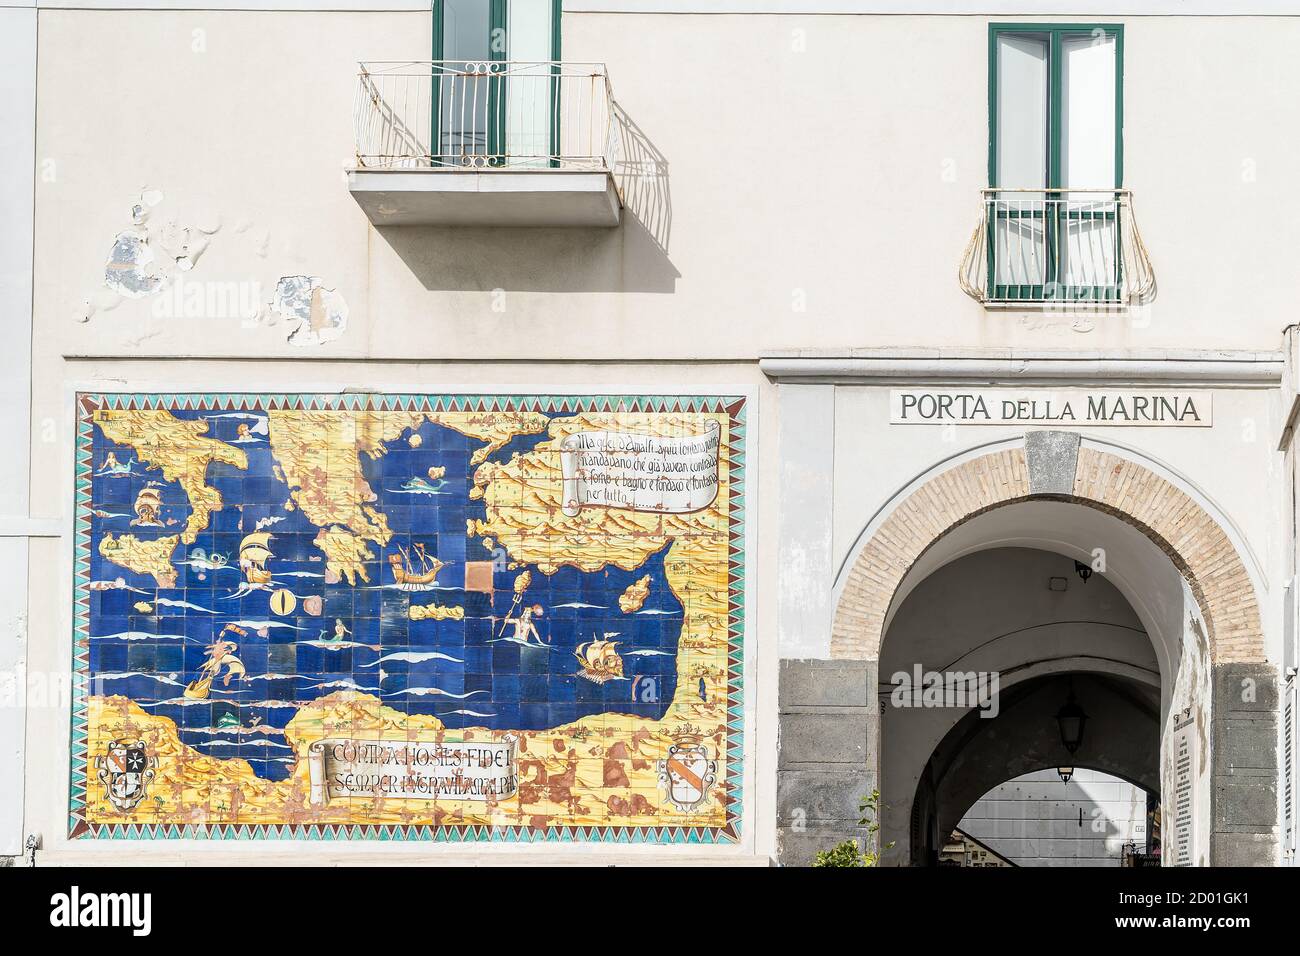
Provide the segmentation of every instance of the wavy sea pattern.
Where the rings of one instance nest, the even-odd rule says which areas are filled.
[[[669,586],[664,566],[666,547],[630,571],[611,566],[592,573],[565,566],[549,576],[534,568],[493,561],[489,583],[467,576],[467,563],[492,561],[481,540],[465,536],[468,523],[486,518],[482,503],[470,498],[476,466],[470,460],[483,442],[427,422],[390,443],[382,456],[358,455],[360,469],[393,536],[364,564],[369,581],[334,581],[315,542],[321,530],[297,507],[271,444],[259,429],[239,440],[250,417],[189,408],[172,412],[177,418],[206,420],[208,435],[247,454],[247,470],[213,461],[205,480],[222,498],[192,544],[177,544],[171,553],[172,587],[106,559],[99,549],[105,535],[130,535],[147,546],[179,533],[194,511],[181,485],[139,461],[136,451],[94,430],[90,560],[92,581],[123,582],[90,593],[90,677],[97,694],[127,696],[148,712],[174,721],[184,743],[216,758],[243,758],[263,779],[284,780],[296,761],[282,733],[302,705],[337,692],[367,693],[400,712],[436,716],[450,729],[544,730],[610,711],[660,720],[674,696],[684,608]],[[597,683],[582,676],[577,654],[585,643],[615,633],[626,679]],[[435,586],[415,591],[398,587],[389,558],[418,548],[444,563]],[[269,586],[250,585],[238,568],[241,540],[254,530],[270,533]],[[183,692],[202,676],[208,650],[219,637],[230,642],[239,667],[220,667],[206,698],[194,699]],[[130,524],[138,494],[153,482],[163,505],[157,524]],[[503,620],[524,606],[542,608],[533,618],[539,637],[520,642]],[[650,596],[633,615],[619,611],[619,595],[649,575]],[[515,437],[490,456],[498,462],[531,450],[544,434]],[[410,607],[436,605],[460,609],[458,617],[411,619]],[[523,602],[515,602],[513,584],[524,570],[532,574]],[[135,462],[129,473],[99,472],[110,458]],[[441,468],[435,487],[427,477]]]

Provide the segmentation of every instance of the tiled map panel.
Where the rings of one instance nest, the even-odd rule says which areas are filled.
[[[742,780],[745,401],[737,396],[514,395],[80,394],[78,400],[71,834],[88,838],[381,839],[720,843],[738,839]]]

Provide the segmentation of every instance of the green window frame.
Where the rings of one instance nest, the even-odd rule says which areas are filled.
[[[988,180],[991,187],[1002,186],[997,180],[998,69],[998,38],[1005,34],[1034,34],[1044,36],[1048,41],[1048,154],[1046,163],[1047,181],[1039,185],[1049,188],[1063,188],[1069,186],[1104,186],[1122,187],[1123,159],[1123,90],[1124,28],[1122,24],[1108,23],[1078,24],[994,23],[989,26],[988,53],[988,93],[989,125]],[[1116,44],[1115,111],[1115,181],[1111,184],[1067,183],[1061,182],[1064,133],[1062,125],[1063,62],[1062,43],[1066,36],[1094,36],[1099,34],[1113,38]]]
[[[990,23],[988,37],[988,182],[991,189],[1039,185],[1045,190],[1065,190],[1069,187],[1122,189],[1123,182],[1123,112],[1124,26],[1117,23]],[[1120,294],[1120,259],[1116,255],[1112,280],[1100,285],[1074,286],[1057,283],[1062,271],[1060,238],[1083,223],[1112,223],[1118,236],[1119,204],[1107,211],[1072,209],[1067,202],[1043,203],[1042,209],[996,209],[988,224],[988,266],[993,298],[1000,301],[1044,301],[1050,287],[1053,299],[1117,301]],[[1065,134],[1064,124],[1064,40],[1080,37],[1107,36],[1115,43],[1114,170],[1113,183],[1067,183],[1063,181]],[[1044,159],[1044,183],[1006,184],[999,182],[998,165],[999,39],[1007,35],[1032,36],[1045,40],[1047,50],[1046,127],[1046,155]],[[999,227],[1026,220],[1041,220],[1045,258],[1042,283],[1012,285],[998,283],[995,268],[995,243]]]
[[[489,84],[487,109],[488,121],[487,154],[492,157],[500,157],[506,145],[506,77],[502,76]],[[489,30],[487,41],[490,62],[506,62],[509,43],[507,32],[509,19],[509,0],[483,0],[489,7]],[[456,56],[448,56],[445,47],[445,0],[433,0],[432,19],[431,58],[436,61],[457,60]],[[550,71],[556,78],[551,81],[551,113],[549,127],[549,149],[554,156],[560,140],[558,91],[560,83],[558,69],[553,66]],[[439,76],[434,73],[431,101],[431,145],[440,144],[442,135],[442,94]],[[561,60],[561,21],[563,0],[551,0],[550,61]],[[558,166],[558,159],[552,158],[549,165]],[[497,42],[497,37],[505,37],[505,44]]]

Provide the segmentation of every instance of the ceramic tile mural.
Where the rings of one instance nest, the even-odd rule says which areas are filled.
[[[737,396],[79,394],[78,410],[71,834],[99,838],[350,838],[501,841],[732,842],[738,838],[741,796],[745,400]]]

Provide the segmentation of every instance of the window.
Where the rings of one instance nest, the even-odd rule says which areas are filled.
[[[1007,189],[1037,187],[1118,188],[1122,183],[1122,27],[1117,25],[1036,27],[997,25],[991,26],[990,99],[990,185]]]
[[[559,89],[554,62],[559,60],[561,0],[434,0],[434,59],[442,62],[435,75],[436,89],[433,104],[434,141],[438,144],[436,165],[497,165],[508,156],[549,166],[556,151]]]
[[[990,226],[988,262],[996,299],[1042,301],[1062,297],[1111,299],[1119,295],[1121,256],[1119,248],[1122,174],[1122,27],[1118,25],[995,25],[990,26],[989,99],[990,128],[988,214]]]

